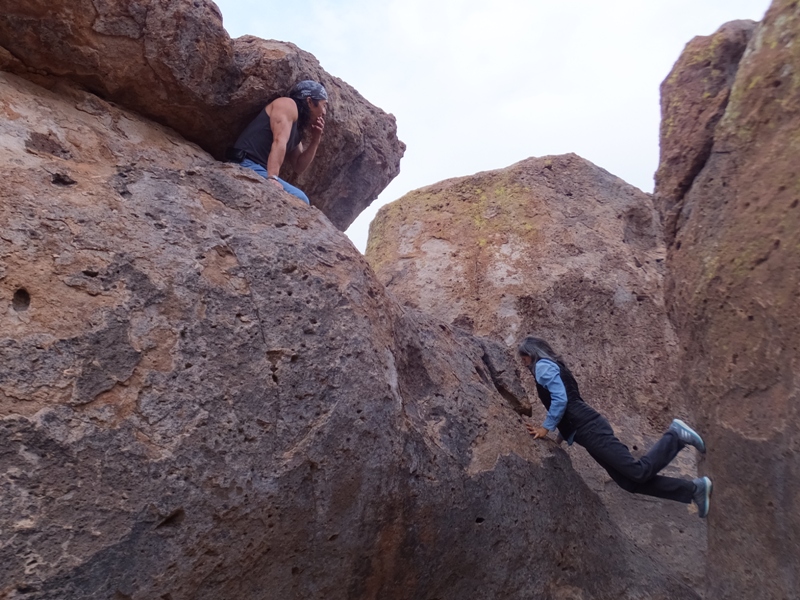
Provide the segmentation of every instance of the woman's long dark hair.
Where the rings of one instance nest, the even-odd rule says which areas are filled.
[[[519,354],[528,356],[532,359],[534,364],[539,360],[545,358],[553,361],[562,366],[566,366],[560,355],[555,352],[548,342],[540,338],[532,336],[527,336],[519,345],[518,350]]]

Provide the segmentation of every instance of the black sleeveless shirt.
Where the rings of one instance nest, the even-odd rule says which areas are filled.
[[[566,390],[567,398],[567,404],[566,409],[557,427],[562,437],[568,440],[576,429],[601,415],[582,399],[576,379],[564,364],[557,362],[560,372],[560,376]],[[552,399],[550,392],[547,388],[541,385],[536,381],[537,393],[543,405],[549,411]],[[531,363],[530,369],[535,379],[535,363]]]
[[[260,164],[266,168],[268,158],[273,142],[273,135],[270,124],[270,117],[263,108],[254,120],[250,122],[237,139],[234,148],[244,151],[249,159]],[[301,141],[296,120],[292,125],[292,127],[286,149],[287,154],[296,148]]]

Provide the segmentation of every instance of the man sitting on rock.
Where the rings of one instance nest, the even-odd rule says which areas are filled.
[[[284,161],[288,162],[297,174],[304,172],[315,157],[324,129],[328,95],[322,84],[312,80],[305,80],[297,83],[290,89],[286,97],[280,97],[269,103],[243,131],[229,153],[229,158],[267,178],[274,185],[310,204],[308,197],[303,191],[281,179],[279,173]],[[311,129],[310,141],[307,148],[302,140],[309,125]]]

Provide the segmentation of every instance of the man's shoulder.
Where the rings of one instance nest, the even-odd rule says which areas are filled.
[[[288,117],[292,120],[296,120],[298,116],[297,106],[294,100],[288,97],[280,97],[271,102],[267,107],[268,114],[273,118],[280,116]]]

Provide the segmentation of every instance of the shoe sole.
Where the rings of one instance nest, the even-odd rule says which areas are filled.
[[[674,419],[673,422],[688,431],[692,433],[699,441],[700,446],[695,445],[697,444],[692,444],[700,453],[705,454],[706,450],[705,444],[701,436],[695,431],[680,419]]]
[[[703,477],[706,487],[704,496],[704,500],[705,512],[699,511],[700,518],[706,518],[708,514],[710,507],[710,499],[712,491],[713,485],[711,480],[707,477]]]

